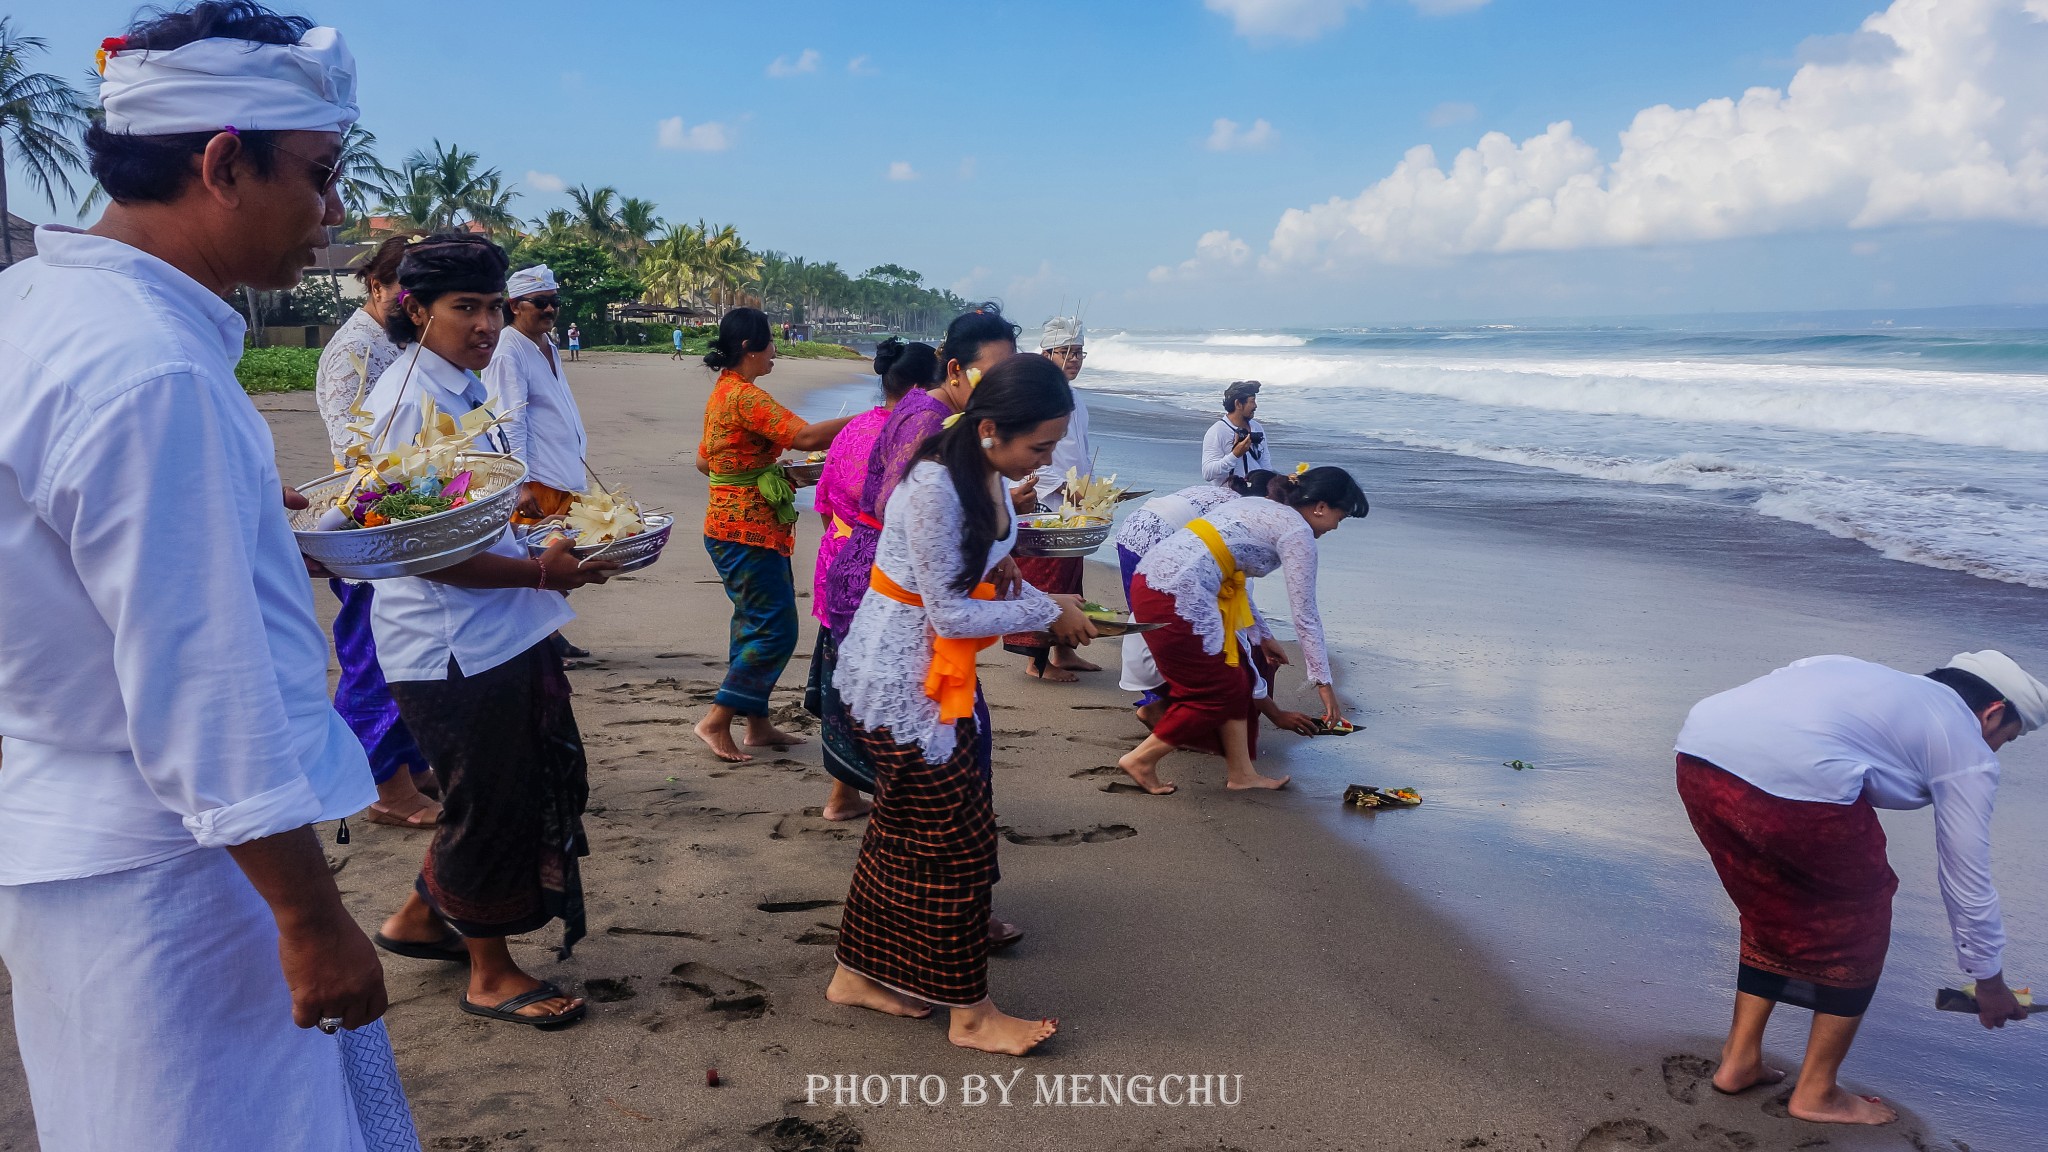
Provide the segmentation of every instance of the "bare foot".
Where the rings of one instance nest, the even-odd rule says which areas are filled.
[[[1897,1112],[1878,1098],[1860,1096],[1846,1091],[1837,1086],[1816,1105],[1804,1102],[1796,1090],[1787,1102],[1788,1110],[1793,1117],[1811,1122],[1868,1125],[1892,1124],[1897,1118]]]
[[[1137,758],[1135,752],[1126,754],[1118,760],[1118,766],[1149,794],[1156,795],[1169,795],[1177,790],[1177,785],[1171,782],[1162,781],[1158,778],[1155,765],[1148,764]]]
[[[1026,674],[1050,683],[1075,683],[1079,678],[1072,672],[1055,665],[1040,665],[1033,663],[1027,665]]]
[[[728,726],[713,723],[710,717],[706,717],[694,726],[694,732],[710,749],[713,754],[723,761],[735,763],[749,762],[753,759],[752,755],[741,752],[733,740]]]
[[[1247,778],[1227,780],[1226,785],[1227,790],[1255,790],[1260,789],[1277,790],[1285,787],[1291,779],[1291,775],[1277,778],[1267,777],[1254,771]]]
[[[807,743],[804,737],[785,732],[764,721],[757,723],[750,721],[747,727],[747,734],[743,742],[747,747],[770,747],[780,749]]]
[[[821,809],[821,814],[825,819],[833,821],[844,821],[853,820],[867,815],[872,811],[873,803],[849,787],[845,790],[851,793],[851,798],[841,799],[839,793],[843,785],[835,785],[832,797]]]
[[[1089,661],[1071,649],[1055,647],[1051,661],[1054,667],[1077,672],[1095,672],[1101,670],[1100,666]]]
[[[1056,1033],[1058,1025],[1057,1019],[1027,1020],[1009,1016],[993,1009],[964,1021],[957,1012],[949,1029],[949,1041],[958,1046],[992,1053],[1022,1056]]]
[[[827,1001],[845,1006],[862,1007],[892,1015],[910,1018],[926,1018],[932,1013],[930,1006],[898,993],[843,967],[837,967],[825,993]]]
[[[1758,1063],[1743,1068],[1724,1061],[1716,1070],[1711,1080],[1712,1088],[1725,1095],[1736,1095],[1754,1087],[1780,1083],[1786,1078],[1786,1072]]]
[[[1153,729],[1164,716],[1168,706],[1162,701],[1154,701],[1138,707],[1135,711],[1136,718],[1149,730]]]

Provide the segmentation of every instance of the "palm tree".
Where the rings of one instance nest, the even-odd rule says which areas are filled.
[[[494,234],[502,234],[516,231],[519,220],[510,208],[510,201],[518,196],[517,192],[504,189],[500,175],[493,169],[487,176],[478,180],[467,207],[467,214],[470,220],[488,229]]]
[[[592,190],[582,184],[568,192],[573,204],[572,213],[579,227],[591,240],[607,244],[615,243],[619,236],[620,224],[614,205],[617,194],[616,188],[605,186]]]
[[[84,160],[75,139],[88,125],[87,104],[70,84],[54,74],[27,71],[26,56],[48,49],[43,38],[19,35],[12,26],[12,17],[0,17],[0,266],[13,264],[12,229],[8,225],[5,168],[10,159],[26,172],[32,185],[44,194],[54,212],[57,206],[56,191],[60,186],[68,199],[76,196],[68,171],[83,167]],[[5,150],[12,144],[12,156]]]
[[[636,197],[626,197],[621,200],[615,217],[618,233],[619,257],[628,269],[636,267],[651,243],[650,236],[664,227],[664,223],[657,214],[657,206],[651,201]]]
[[[371,197],[400,179],[400,174],[385,166],[375,155],[377,140],[373,133],[355,123],[345,133],[337,165],[340,170],[339,191],[352,216],[361,217],[369,213]]]
[[[394,226],[406,230],[432,231],[453,228],[472,222],[492,230],[510,230],[518,223],[509,206],[518,193],[506,190],[501,172],[495,168],[481,168],[479,155],[454,145],[443,146],[436,138],[430,149],[413,151],[399,171],[389,173],[390,179],[377,189],[381,213],[392,217]]]
[[[707,257],[704,228],[700,225],[672,225],[650,248],[639,269],[639,275],[645,287],[643,298],[646,302],[675,307],[697,300],[707,280]]]

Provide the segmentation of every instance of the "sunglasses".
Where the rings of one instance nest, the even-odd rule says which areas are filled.
[[[560,300],[559,295],[536,295],[518,298],[514,303],[525,303],[529,304],[539,311],[555,310],[559,308]]]
[[[333,191],[343,175],[343,159],[338,155],[332,162],[318,160],[279,146],[273,145],[271,150],[298,159],[313,167],[317,179],[319,191],[323,197]]]

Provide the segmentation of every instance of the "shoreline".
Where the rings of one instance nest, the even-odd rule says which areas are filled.
[[[991,966],[997,998],[1012,1013],[1059,1015],[1063,1031],[1039,1054],[1019,1062],[951,1048],[940,1023],[889,1018],[825,1003],[832,937],[861,830],[810,815],[827,791],[815,742],[741,766],[716,763],[689,732],[722,668],[728,606],[693,531],[704,500],[692,460],[709,373],[654,356],[586,357],[572,375],[601,472],[684,522],[658,566],[577,595],[569,635],[601,658],[571,674],[592,768],[586,892],[592,933],[566,964],[548,958],[557,928],[514,941],[521,962],[592,997],[591,1018],[561,1033],[541,1034],[457,1014],[460,976],[444,966],[386,956],[394,1043],[425,1146],[471,1150],[852,1148],[950,1149],[995,1138],[1092,1149],[1600,1149],[1653,1128],[1679,1147],[1790,1148],[1819,1136],[1838,1149],[1903,1147],[1918,1120],[1881,1130],[1824,1129],[1768,1115],[1764,1094],[1724,1100],[1665,1070],[1667,1057],[1712,1057],[1726,1011],[1685,1016],[1645,1038],[1559,1013],[1480,926],[1420,880],[1469,896],[1476,873],[1429,875],[1444,845],[1466,845],[1491,792],[1529,779],[1463,777],[1438,763],[1458,727],[1479,722],[1492,737],[1526,720],[1471,683],[1476,703],[1441,718],[1428,714],[1419,655],[1448,659],[1444,627],[1476,628],[1471,571],[1531,554],[1473,525],[1430,536],[1427,508],[1403,509],[1397,481],[1367,483],[1379,507],[1355,540],[1340,532],[1342,564],[1371,564],[1361,584],[1324,587],[1325,616],[1364,593],[1371,608],[1333,638],[1347,700],[1372,729],[1341,742],[1268,735],[1274,769],[1298,774],[1287,793],[1225,794],[1218,763],[1186,755],[1169,762],[1183,792],[1167,799],[1102,793],[1099,771],[1142,735],[1109,672],[1070,687],[1032,682],[1000,652],[981,662],[997,728],[996,799],[1005,837],[997,909],[1030,934]],[[1190,1074],[1243,1075],[1238,1106],[960,1104],[963,1078]],[[422,834],[357,822],[350,846],[327,845],[350,909],[369,928],[404,896],[426,841]],[[945,1106],[805,1103],[811,1075],[939,1076],[951,1086]],[[1338,811],[1334,789],[1367,766],[1409,773],[1430,800],[1422,809],[1372,816]],[[309,395],[259,398],[275,430],[283,475],[305,476],[326,451]],[[1464,585],[1427,570],[1449,610],[1437,618],[1403,611],[1398,567],[1430,559],[1425,546],[1459,537]],[[786,403],[851,381],[859,362],[784,362],[762,383]],[[0,1055],[0,1147],[34,1144],[12,1043]],[[797,714],[813,629],[806,595],[804,639],[777,692],[778,715]],[[799,522],[796,587],[807,594],[818,523]],[[1126,480],[1152,467],[1133,446]],[[1540,601],[1550,576],[1519,593]]]

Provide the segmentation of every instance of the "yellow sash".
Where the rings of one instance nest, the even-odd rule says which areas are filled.
[[[970,638],[933,637],[933,659],[924,686],[924,693],[940,705],[940,722],[951,723],[974,713],[977,658],[979,651],[993,645],[998,637]],[[871,568],[871,590],[901,604],[924,607],[922,596],[901,587],[878,566]],[[971,590],[971,599],[994,600],[996,591],[993,583],[983,582]]]
[[[1238,633],[1255,625],[1245,577],[1216,528],[1204,518],[1196,518],[1185,525],[1205,544],[1218,566],[1222,577],[1218,598],[1218,607],[1225,629],[1224,654],[1228,667],[1240,666]]]
[[[853,527],[834,513],[832,520],[832,533],[835,538],[844,539],[851,537]]]

